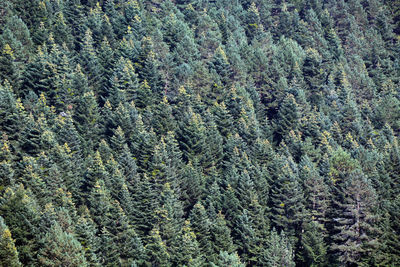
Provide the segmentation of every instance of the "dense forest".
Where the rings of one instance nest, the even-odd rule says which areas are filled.
[[[0,0],[0,266],[232,266],[400,266],[400,5],[400,1],[365,0],[49,0]]]

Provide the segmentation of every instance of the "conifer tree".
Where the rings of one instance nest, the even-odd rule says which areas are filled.
[[[240,258],[237,253],[233,253],[229,254],[228,252],[222,251],[221,251],[217,260],[213,263],[211,263],[213,267],[231,266],[234,267],[244,267],[245,265],[240,259]]]
[[[141,175],[139,180],[135,183],[132,189],[133,203],[134,210],[132,223],[135,227],[135,229],[141,236],[145,236],[152,230],[155,223],[154,212],[156,208],[158,197],[157,193],[153,189],[152,183],[147,175]]]
[[[136,99],[138,94],[139,86],[138,78],[132,63],[131,61],[123,58],[120,58],[115,68],[114,67],[114,72],[111,76],[109,81],[110,85],[108,94],[110,99],[110,103],[114,106],[118,105],[120,103],[130,102]]]
[[[80,244],[72,234],[63,231],[59,225],[55,223],[50,230],[43,238],[41,242],[44,244],[39,253],[38,259],[39,263],[43,266],[87,266],[87,264],[82,247]]]
[[[75,231],[77,235],[76,238],[81,244],[87,262],[89,266],[99,266],[99,260],[96,254],[98,250],[100,245],[99,241],[99,237],[96,235],[98,231],[97,232],[96,226],[94,222],[90,216],[89,211],[86,206],[84,207],[82,213],[79,218],[77,222]]]
[[[210,239],[211,238],[210,233],[211,222],[208,216],[204,207],[201,203],[197,203],[193,208],[189,217],[192,228],[196,236],[196,238],[199,244],[199,247],[203,255],[208,255],[208,256],[212,255]]]
[[[198,164],[189,162],[184,168],[182,173],[181,192],[182,190],[181,197],[182,197],[185,210],[189,210],[199,201],[200,201],[203,195],[204,187],[204,180],[205,178],[200,171]]]
[[[293,95],[289,94],[284,98],[284,99],[280,107],[279,107],[276,124],[276,132],[278,140],[283,137],[291,130],[296,130],[298,126],[298,120],[300,115],[298,110],[298,106],[295,99]]]
[[[324,239],[324,234],[321,230],[321,226],[317,221],[312,221],[306,224],[304,228],[304,232],[301,237],[301,242],[304,252],[304,256],[300,256],[303,258],[302,261],[309,266],[322,266],[326,265],[327,261],[328,249],[327,245]]]
[[[31,197],[31,193],[25,190],[23,186],[21,185],[14,189],[7,187],[3,192],[1,200],[0,210],[5,223],[6,223],[15,240],[15,244],[18,250],[20,263],[26,265],[32,265],[37,264],[37,255],[39,247],[39,238],[38,234],[39,230],[39,216],[36,211],[39,207],[35,200]]]
[[[149,239],[146,246],[145,247],[145,252],[147,257],[146,261],[150,263],[153,266],[169,266],[169,260],[171,256],[167,251],[167,249],[166,245],[164,241],[162,241],[159,231],[156,227],[150,232]]]
[[[204,154],[205,148],[205,128],[202,120],[199,114],[195,113],[193,110],[189,110],[189,112],[185,114],[185,116],[180,124],[180,128],[177,138],[182,151],[183,151],[183,160],[187,162],[193,161],[195,157],[199,157]]]
[[[325,77],[323,75],[321,72],[322,62],[322,58],[318,51],[311,49],[306,50],[306,55],[303,66],[303,72],[305,81],[309,89],[309,95],[310,103],[318,105],[320,104],[322,96],[321,88]]]
[[[199,249],[199,245],[196,239],[196,236],[190,226],[190,221],[186,220],[184,223],[182,230],[182,234],[178,238],[175,253],[172,257],[174,258],[173,263],[180,265],[196,266],[204,264],[204,260],[201,254]]]
[[[99,61],[96,50],[94,46],[94,43],[91,30],[87,29],[85,33],[82,45],[81,56],[81,64],[86,73],[88,77],[89,86],[93,86],[95,93],[99,92],[100,70],[100,66]],[[102,97],[106,97],[103,94]]]
[[[114,235],[109,232],[106,228],[107,227],[103,227],[100,231],[99,238],[100,236],[100,245],[99,250],[97,253],[99,256],[99,261],[101,266],[117,266],[121,264],[120,258],[120,254],[117,245],[115,241],[116,239]]]
[[[14,53],[12,49],[9,44],[3,44],[3,46],[0,55],[0,80],[5,81],[5,80],[14,81],[18,78],[18,70],[16,65],[14,61],[15,61]]]
[[[363,255],[374,249],[377,245],[375,237],[378,229],[374,226],[375,218],[371,213],[376,201],[375,193],[362,173],[356,171],[349,176],[343,187],[343,198],[342,203],[335,203],[341,211],[332,219],[334,220],[336,233],[333,237],[334,241],[331,248],[337,253],[340,264],[363,264]]]
[[[295,266],[294,257],[292,247],[283,230],[280,234],[273,228],[269,236],[268,245],[264,251],[264,255],[262,259],[264,266]]]
[[[282,168],[271,189],[272,219],[273,224],[277,229],[284,230],[288,233],[288,237],[292,239],[294,236],[298,236],[301,231],[303,219],[306,216],[304,204],[304,197],[303,190],[300,184],[298,176],[296,172],[295,166],[293,166],[294,162],[289,159],[288,161],[283,161],[280,166]]]
[[[247,210],[243,210],[242,214],[238,216],[237,221],[234,226],[235,232],[235,242],[238,247],[238,252],[242,255],[244,262],[250,265],[257,264],[261,256],[261,247],[260,243],[261,241],[256,232],[253,226],[253,223],[251,219],[248,215]]]
[[[300,170],[299,175],[301,180],[302,179],[304,183],[304,188],[306,200],[306,207],[310,213],[312,221],[314,221],[318,224],[321,229],[319,230],[325,231],[325,225],[327,221],[327,217],[329,202],[330,197],[327,185],[323,178],[319,174],[316,169],[314,164],[310,160],[307,156],[302,158],[300,165]]]
[[[233,242],[231,235],[231,231],[227,225],[224,215],[220,212],[219,212],[214,219],[210,229],[211,235],[211,239],[214,249],[214,254],[216,258],[218,256],[219,251],[224,251],[228,253],[232,253],[235,251],[236,247]]]
[[[2,217],[0,217],[0,258],[1,266],[7,267],[5,266],[16,267],[21,266],[21,264],[18,258],[18,252],[15,246],[15,242],[12,237],[11,233],[9,229],[5,223]]]

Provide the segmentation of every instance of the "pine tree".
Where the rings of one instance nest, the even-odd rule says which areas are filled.
[[[79,134],[84,138],[85,142],[85,149],[89,150],[93,150],[94,146],[98,143],[98,139],[96,137],[100,135],[101,129],[99,124],[101,119],[97,101],[93,91],[89,91],[85,92],[77,98],[75,102],[76,108],[74,109],[74,113],[73,117],[76,124],[76,128]]]
[[[323,177],[320,176],[314,165],[306,155],[302,159],[299,165],[300,169],[299,176],[303,180],[304,184],[304,191],[306,199],[306,207],[310,213],[311,216],[311,220],[317,222],[321,228],[322,231],[324,231],[327,220],[327,216],[330,196],[326,183]]]
[[[117,158],[120,168],[120,169],[125,178],[127,185],[130,189],[133,185],[135,185],[139,178],[137,172],[138,168],[134,159],[127,145],[124,145],[122,151],[119,151],[120,155],[118,159]]]
[[[106,95],[106,89],[111,87],[111,76],[113,75],[116,58],[115,57],[115,52],[111,46],[110,42],[105,36],[102,41],[98,50],[98,54],[99,62],[101,65],[101,89],[102,87],[101,95]]]
[[[199,114],[195,113],[193,110],[189,110],[185,115],[182,122],[181,120],[177,138],[181,149],[183,153],[183,160],[187,162],[193,161],[195,157],[199,157],[202,156],[205,150],[205,128],[202,120]]]
[[[96,151],[96,153],[92,156],[88,158],[87,163],[87,169],[86,169],[84,182],[82,186],[82,189],[87,192],[90,192],[98,181],[102,179],[103,182],[107,180],[107,184],[110,184],[109,179],[109,175],[106,170],[103,161],[99,152],[100,151]]]
[[[290,266],[294,267],[295,263],[293,259],[294,257],[292,247],[283,230],[280,234],[274,229],[272,229],[269,238],[268,242],[268,246],[265,248],[263,257],[262,261],[265,266]]]
[[[131,61],[120,57],[117,64],[114,69],[114,71],[110,78],[110,86],[108,90],[108,94],[110,102],[113,106],[117,106],[121,101],[121,103],[130,102],[137,99],[138,97],[139,84],[137,75]]]
[[[296,130],[298,126],[298,120],[300,115],[299,113],[298,106],[295,99],[293,95],[289,94],[284,98],[284,99],[279,108],[277,117],[276,126],[276,133],[278,140],[282,139],[290,130]]]
[[[41,242],[45,245],[39,251],[38,259],[39,263],[43,266],[88,266],[84,255],[83,249],[81,245],[72,234],[63,231],[59,225],[55,223],[50,230],[43,238]]]
[[[343,198],[341,203],[335,203],[340,210],[336,210],[336,214],[333,219],[335,226],[336,233],[333,237],[332,249],[337,253],[339,262],[346,265],[359,264],[368,264],[368,258],[364,257],[377,246],[375,237],[377,230],[375,223],[376,219],[372,212],[376,199],[375,193],[368,181],[361,172],[356,172],[350,174],[344,184],[343,191]]]
[[[21,266],[21,264],[18,258],[18,252],[15,246],[15,242],[12,238],[11,232],[5,223],[2,217],[0,217],[0,266],[4,267],[8,266],[12,267],[16,267]]]
[[[12,49],[9,44],[4,44],[1,51],[0,56],[0,80],[4,81],[7,80],[12,82],[15,81],[18,77],[18,70],[15,61],[14,53]]]
[[[62,12],[60,12],[55,19],[56,20],[53,26],[53,31],[55,38],[55,42],[58,44],[66,44],[68,48],[73,48],[73,38],[71,32],[71,30],[66,23],[66,21]]]
[[[273,224],[277,229],[286,231],[290,239],[296,240],[302,228],[302,223],[306,215],[304,204],[304,197],[303,190],[296,172],[295,166],[293,166],[294,162],[290,160],[281,161],[281,163],[277,162],[276,164],[284,164],[282,165],[278,165],[281,169],[273,185],[271,188],[271,203],[272,207],[271,209],[272,217],[271,219]]]
[[[321,90],[325,76],[321,73],[322,67],[322,58],[320,54],[315,50],[310,48],[306,52],[306,56],[304,60],[303,67],[303,71],[304,79],[308,87],[310,103],[318,106],[321,102],[322,96],[322,92]]]
[[[14,174],[15,172],[13,166],[14,165],[13,160],[14,158],[11,152],[9,142],[6,138],[6,136],[4,136],[2,141],[0,144],[1,148],[0,153],[0,179],[1,177],[0,184],[3,186],[7,186],[14,185],[15,181]]]
[[[4,85],[0,85],[0,97],[1,101],[0,118],[0,125],[3,133],[7,135],[8,140],[11,141],[18,140],[22,134],[27,118],[26,112],[24,107],[19,99],[17,99],[9,82],[5,82]]]
[[[149,239],[146,246],[145,247],[145,252],[147,257],[146,262],[147,262],[152,266],[170,266],[169,262],[171,255],[167,252],[167,248],[165,243],[161,238],[158,228],[154,228],[150,233]]]
[[[219,212],[214,219],[210,230],[211,236],[211,240],[214,251],[214,257],[215,259],[220,251],[224,251],[228,253],[232,253],[235,251],[236,247],[233,242],[231,235],[231,231],[227,225],[224,215],[220,212]]]
[[[101,72],[99,61],[96,50],[94,46],[94,43],[91,30],[87,29],[85,33],[82,45],[82,50],[80,51],[81,55],[81,64],[86,73],[88,77],[89,86],[93,86],[95,92],[99,94],[100,70]],[[107,96],[101,95],[103,98]]]
[[[99,237],[96,235],[98,231],[97,232],[96,226],[94,222],[90,216],[89,211],[86,206],[84,207],[82,213],[79,218],[77,222],[75,231],[77,240],[80,242],[87,262],[89,266],[99,266],[99,261],[96,252],[98,251],[100,243]]]
[[[321,230],[321,226],[318,222],[312,221],[305,225],[304,229],[304,233],[302,233],[301,238],[301,244],[304,249],[304,258],[302,259],[307,266],[325,266],[327,262],[328,247],[324,239],[324,234]]]
[[[228,252],[222,251],[221,251],[217,260],[213,263],[211,263],[211,266],[214,267],[230,266],[233,267],[243,267],[245,266],[240,259],[240,258],[237,253],[233,253],[229,254]]]
[[[158,197],[158,192],[154,191],[152,184],[149,179],[147,175],[142,175],[138,181],[133,185],[132,192],[133,204],[134,212],[132,216],[132,225],[134,225],[136,230],[140,236],[145,236],[152,230],[155,223],[154,212],[156,208]]]
[[[91,193],[89,199],[91,215],[93,219],[100,229],[110,227],[111,227],[112,223],[115,218],[112,217],[112,209],[113,209],[109,192],[105,186],[103,180],[97,180],[92,188]]]
[[[200,250],[202,254],[208,256],[208,257],[212,255],[212,250],[210,240],[211,237],[210,232],[211,222],[208,216],[204,207],[201,203],[197,203],[193,208],[189,217],[192,228],[196,236],[197,242],[198,240]]]
[[[4,220],[13,236],[15,240],[15,244],[18,250],[19,258],[22,265],[33,265],[38,264],[37,259],[37,255],[39,247],[39,240],[40,236],[38,236],[39,228],[39,215],[36,211],[40,209],[40,207],[32,197],[32,193],[24,189],[25,188],[21,185],[13,190],[10,186],[4,190],[1,200],[0,211]]]
[[[377,265],[379,264],[383,266],[386,265],[396,265],[400,263],[400,258],[397,253],[399,249],[400,231],[399,210],[399,206],[398,204],[400,201],[398,197],[389,204],[388,208],[388,214],[384,216],[380,223],[381,224],[380,228],[382,232],[382,234],[379,239],[380,247],[380,251],[377,252],[378,256],[377,254],[375,261]],[[383,251],[380,256],[378,252]]]
[[[159,229],[161,238],[166,244],[171,255],[174,255],[176,238],[181,232],[183,221],[183,209],[181,204],[177,198],[169,183],[166,183],[163,187],[161,193],[158,205],[154,212],[156,224]]]
[[[163,100],[152,108],[152,126],[154,130],[157,134],[161,136],[173,131],[176,129],[176,122],[174,118],[172,113],[173,111],[171,106],[168,101],[166,96],[164,96]]]
[[[243,258],[244,262],[250,265],[257,264],[262,253],[261,249],[260,242],[261,241],[253,227],[253,223],[248,215],[247,210],[243,210],[242,214],[238,216],[237,221],[234,226],[235,230],[234,240],[238,248],[238,252]]]
[[[181,196],[183,200],[184,208],[187,211],[193,208],[196,203],[201,200],[205,188],[204,182],[205,178],[202,174],[198,165],[196,161],[193,165],[190,161],[183,169],[182,173],[181,192],[182,190]]]
[[[108,231],[104,226],[100,231],[99,238],[100,238],[100,242],[99,251],[97,252],[99,260],[101,266],[105,266],[109,267],[114,266],[118,266],[121,264],[120,257],[119,249],[117,246],[116,240],[115,236]]]
[[[199,245],[196,239],[196,236],[190,226],[190,221],[186,220],[183,225],[182,232],[178,237],[176,243],[177,248],[174,250],[175,254],[172,254],[172,264],[192,266],[198,266],[204,264],[204,260],[200,252]]]
[[[156,138],[154,131],[148,130],[144,124],[141,116],[139,115],[137,118],[136,123],[133,130],[134,135],[131,136],[125,131],[127,138],[132,138],[131,143],[131,152],[134,157],[139,168],[142,173],[149,169],[150,159],[155,146]]]

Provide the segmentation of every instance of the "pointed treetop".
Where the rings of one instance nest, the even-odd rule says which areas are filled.
[[[8,55],[13,59],[14,59],[14,53],[9,44],[5,44],[3,48],[2,53]]]
[[[104,107],[110,110],[112,110],[112,106],[108,99],[107,99],[104,105]]]
[[[259,11],[255,3],[256,2],[252,2],[248,10],[249,11],[257,15],[258,16],[260,16]]]
[[[216,55],[220,55],[224,61],[225,63],[229,64],[229,62],[225,52],[221,46],[221,45],[217,47],[215,53]]]

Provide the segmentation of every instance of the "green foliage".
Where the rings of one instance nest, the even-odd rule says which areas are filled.
[[[158,228],[154,228],[150,233],[148,243],[145,247],[145,251],[147,259],[148,262],[153,266],[169,266],[168,262],[171,256],[168,252],[167,249],[166,245],[164,241],[162,241]]]
[[[11,233],[9,229],[5,223],[2,217],[0,217],[0,258],[1,266],[5,266],[16,267],[21,266],[21,264],[18,258],[18,252],[15,246],[15,242],[12,238]]]
[[[299,111],[298,109],[298,105],[293,95],[289,94],[284,98],[284,99],[279,108],[278,113],[278,117],[276,123],[276,132],[278,140],[279,140],[285,136],[291,130],[296,130],[298,126],[298,121],[300,117]]]
[[[332,248],[337,253],[339,262],[347,265],[356,263],[360,264],[363,255],[367,254],[376,249],[377,245],[376,237],[377,231],[375,224],[377,219],[371,213],[376,201],[375,193],[362,173],[356,172],[349,177],[344,186],[343,191],[344,198],[342,203],[337,203],[338,207],[336,211],[336,215],[333,219],[335,226],[335,232],[338,232],[333,237],[334,240]]]
[[[41,241],[43,245],[39,252],[38,259],[39,263],[43,266],[88,266],[84,256],[82,248],[80,244],[72,234],[64,231],[61,228],[57,223],[55,223]]]
[[[211,264],[211,266],[219,267],[226,266],[239,267],[243,267],[246,265],[242,263],[238,255],[234,253],[233,254],[229,254],[229,253],[225,251],[221,251],[218,258],[216,262]]]
[[[328,248],[326,242],[325,244],[323,232],[319,223],[313,221],[306,225],[303,233],[301,239],[301,243],[304,248],[304,262],[309,266],[322,266],[326,265],[327,261]]]
[[[266,249],[265,247],[263,258],[262,256],[262,261],[265,266],[295,266],[293,251],[289,241],[283,231],[279,234],[274,228],[270,234]]]
[[[355,0],[348,1],[198,0],[152,1],[126,0],[2,0],[0,7],[0,217],[0,265],[15,266],[314,266],[400,266],[399,196],[400,192],[400,152],[398,142],[400,126],[400,110],[399,1]]]

